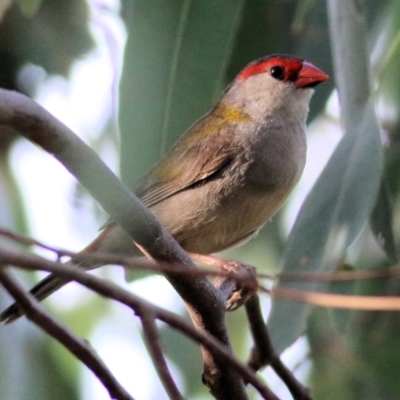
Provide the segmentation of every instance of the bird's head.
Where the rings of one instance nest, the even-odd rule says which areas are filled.
[[[257,118],[270,113],[276,112],[283,107],[288,111],[292,111],[297,112],[296,108],[304,109],[307,114],[309,101],[313,92],[313,87],[329,79],[328,75],[310,63],[298,57],[284,54],[276,54],[258,59],[250,63],[239,73],[234,81],[228,88],[225,93],[224,98],[228,104],[238,107],[252,116]]]

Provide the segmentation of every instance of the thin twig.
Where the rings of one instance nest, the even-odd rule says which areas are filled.
[[[272,391],[262,382],[257,377],[251,369],[242,363],[235,357],[227,346],[203,329],[197,329],[178,316],[168,311],[156,306],[110,282],[90,274],[77,267],[47,260],[37,255],[24,253],[0,246],[0,264],[9,264],[23,269],[32,270],[41,270],[52,272],[75,281],[103,296],[117,301],[129,307],[134,311],[147,307],[154,316],[187,336],[207,349],[224,366],[228,365],[236,371],[259,392],[263,399],[270,400],[279,400]]]
[[[271,291],[267,290],[273,297],[299,302],[303,302],[319,306],[325,307],[345,309],[363,310],[372,311],[400,311],[400,296],[369,296],[343,295],[308,291],[304,291],[293,289],[289,289],[280,287],[276,287]]]
[[[184,398],[179,391],[170,372],[164,356],[157,327],[154,318],[154,316],[146,306],[143,310],[136,309],[136,314],[140,317],[142,324],[144,336],[147,345],[154,365],[157,371],[159,377],[167,393],[172,400],[184,400]]]
[[[196,269],[195,265],[179,245],[140,201],[105,165],[94,151],[87,146],[79,137],[39,105],[22,94],[0,89],[0,125],[12,130],[38,145],[54,157],[68,169],[99,203],[115,222],[119,224],[140,247],[154,260],[180,264],[188,269]],[[189,277],[171,272],[166,272],[165,276],[183,299],[194,324],[210,333],[231,350],[231,345],[225,322],[225,304],[222,297],[205,276],[193,276]],[[207,349],[202,349],[204,364],[203,380],[217,399],[236,397],[244,400],[248,398],[244,383],[237,371],[223,365]]]
[[[0,236],[7,238],[11,240],[27,246],[36,246],[43,249],[48,250],[56,254],[58,257],[67,256],[74,257],[72,256],[78,254],[67,250],[60,249],[53,246],[50,246],[44,243],[32,238],[25,235],[20,234],[4,228],[0,228]]]
[[[248,364],[255,372],[269,364],[286,385],[295,400],[311,400],[310,391],[297,380],[292,373],[283,363],[274,350],[271,342],[267,326],[264,321],[261,309],[259,298],[257,294],[255,294],[249,299],[245,305],[247,318],[249,322],[251,333],[253,338],[254,344]]]
[[[102,383],[109,393],[111,399],[126,400],[133,400],[133,398],[118,382],[107,367],[87,343],[83,340],[78,338],[65,327],[56,321],[43,309],[40,306],[33,296],[26,292],[24,290],[15,278],[10,273],[5,265],[0,265],[0,282],[4,287],[18,302],[24,310],[27,317],[29,319],[64,346],[78,359],[92,371]]]
[[[289,300],[307,302],[317,305],[328,307],[368,310],[399,310],[397,296],[365,296],[343,295],[306,291],[297,291],[275,287],[274,292],[260,285],[259,289],[263,292],[273,296]],[[179,265],[158,261],[157,262],[145,259],[134,259],[120,256],[110,253],[79,253],[79,259],[119,265],[129,268],[152,271],[156,273],[173,272],[188,276],[195,276],[199,275],[231,278],[240,283],[250,285],[254,284],[254,278],[247,273],[234,273],[225,270],[197,269],[188,269]],[[263,274],[256,274],[257,278],[277,279],[293,281],[337,282],[346,281],[387,278],[400,276],[400,266],[396,265],[385,269],[362,271],[364,270],[350,271],[320,272],[291,272],[279,274],[275,276]],[[5,236],[20,243],[33,244],[52,251],[59,255],[67,255],[71,257],[76,257],[78,253],[52,247],[22,235],[0,228],[0,235]],[[226,262],[232,261],[194,254],[195,261],[200,261],[219,268]]]
[[[208,268],[188,269],[180,265],[168,263],[160,261],[155,262],[144,258],[135,257],[134,259],[127,257],[119,256],[114,253],[105,253],[97,252],[85,253],[79,252],[79,259],[86,261],[101,262],[105,264],[117,264],[128,268],[142,270],[149,270],[156,273],[171,272],[175,272],[189,276],[205,275],[208,276],[232,276],[232,272],[221,270],[221,260],[211,256],[189,254],[194,261],[201,262],[207,265],[216,267],[218,270]],[[400,265],[395,265],[382,269],[337,271],[332,272],[324,271],[300,271],[279,273],[275,275],[255,272],[256,278],[261,279],[288,281],[327,282],[337,282],[393,278],[394,277],[400,277]],[[78,258],[78,253],[52,246],[46,244],[24,235],[0,227],[0,236],[5,237],[13,241],[30,246],[36,246],[54,252],[58,257],[67,256],[73,258]],[[250,283],[253,279],[246,274],[238,274],[236,273],[234,277],[237,282]]]
[[[280,280],[289,281],[327,282],[333,282],[354,281],[374,279],[382,279],[396,277],[400,277],[400,266],[396,265],[397,266],[388,267],[384,269],[366,270],[341,271],[329,272],[324,272],[320,271],[310,272],[305,271],[301,272],[289,272],[279,274],[275,277]],[[259,277],[263,277],[262,274],[256,276]]]

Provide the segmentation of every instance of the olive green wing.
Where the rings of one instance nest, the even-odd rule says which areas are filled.
[[[238,147],[232,144],[231,135],[227,134],[223,135],[210,136],[200,141],[182,143],[178,143],[176,147],[141,180],[134,191],[146,206],[150,207],[177,193],[197,185],[203,184],[209,179],[217,175],[233,161],[240,150]]]

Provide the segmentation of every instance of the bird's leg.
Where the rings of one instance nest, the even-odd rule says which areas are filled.
[[[212,284],[226,297],[226,310],[231,311],[235,310],[246,303],[253,295],[257,290],[258,284],[255,272],[255,267],[237,261],[225,259],[211,255],[205,255],[193,253],[189,253],[189,255],[193,260],[193,261],[202,263],[206,265],[215,267],[221,270],[222,274],[217,276]]]

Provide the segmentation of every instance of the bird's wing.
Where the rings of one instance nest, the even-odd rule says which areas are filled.
[[[230,134],[224,134],[220,135],[212,135],[200,141],[194,141],[190,144],[190,140],[180,143],[158,164],[141,180],[135,192],[146,206],[150,207],[169,197],[181,191],[199,184],[203,184],[209,179],[215,176],[223,170],[235,157],[239,150],[239,147],[234,145]]]
[[[250,116],[233,107],[219,103],[212,110],[197,121],[181,138],[164,158],[157,164],[141,179],[133,190],[146,206],[150,207],[175,194],[196,185],[204,184],[207,180],[217,176],[227,165],[233,161],[242,150],[241,146],[234,139],[235,126],[239,123],[252,122]],[[110,221],[105,226],[109,225]]]

